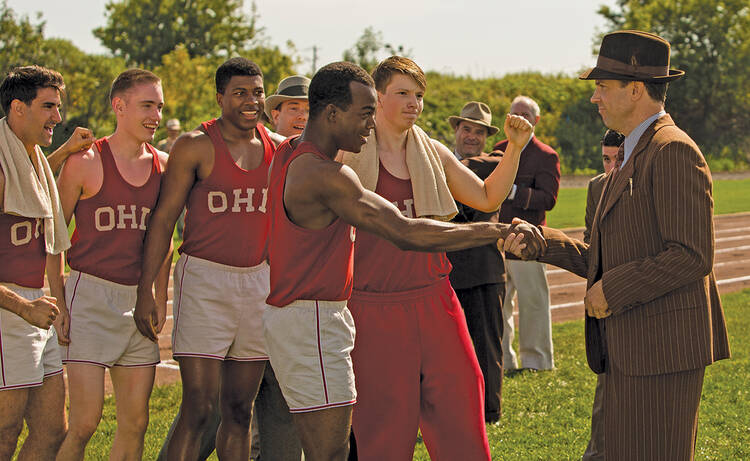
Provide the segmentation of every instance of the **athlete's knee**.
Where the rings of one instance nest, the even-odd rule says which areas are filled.
[[[203,428],[211,424],[214,419],[218,418],[218,403],[213,399],[206,398],[189,401],[190,400],[185,400],[181,409],[181,418],[184,418],[186,423],[193,428]]]
[[[248,399],[230,399],[222,408],[222,420],[229,421],[233,424],[244,427],[249,427],[250,426],[253,402]]]
[[[84,419],[77,418],[71,420],[69,428],[67,432],[67,437],[72,439],[77,443],[87,443],[96,431],[99,424],[100,417],[96,418],[93,417]]]
[[[130,437],[141,438],[145,435],[149,421],[149,417],[147,412],[136,415],[130,415],[122,420],[123,421],[117,420],[117,430]]]

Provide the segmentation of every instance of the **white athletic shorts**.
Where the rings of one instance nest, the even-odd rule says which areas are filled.
[[[265,262],[253,267],[238,267],[225,265],[183,254],[176,264],[174,271],[174,326],[172,336],[173,357],[193,357],[223,360],[250,361],[268,360],[262,326],[262,316],[267,307],[265,301],[269,292],[269,266]]]
[[[14,389],[41,386],[46,378],[62,373],[62,365],[55,327],[51,327],[47,330],[39,328],[28,323],[19,316],[5,309],[0,309],[0,391]],[[41,289],[23,287],[9,283],[0,283],[4,286],[27,300],[33,300],[45,295]]]
[[[62,347],[62,362],[66,364],[75,363],[89,364],[109,368],[113,366],[132,367],[145,367],[158,365],[160,358],[158,345],[144,336],[138,330],[133,317],[137,294],[137,286],[129,286],[120,284],[85,273],[72,270],[66,282],[65,290],[67,306],[70,314],[70,344]]]
[[[263,315],[265,337],[269,352],[271,364],[291,413],[307,412],[354,404],[357,400],[352,362],[350,354],[354,346],[355,334],[354,321],[344,301],[332,301],[298,300],[282,308],[269,307]]]

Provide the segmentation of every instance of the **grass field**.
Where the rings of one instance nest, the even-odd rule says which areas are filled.
[[[503,389],[503,415],[499,424],[487,426],[493,459],[528,461],[533,460],[579,460],[589,437],[590,413],[595,377],[586,365],[583,342],[583,320],[553,325],[553,333],[557,370],[549,372],[516,374],[505,379]],[[732,359],[719,362],[707,368],[701,405],[696,459],[721,461],[750,459],[750,388],[746,385],[750,375],[750,318],[747,314],[747,308],[750,304],[750,290],[723,296],[733,355]],[[147,434],[144,460],[155,459],[170,424],[179,407],[181,388],[180,384],[156,388],[151,399],[151,419]],[[114,401],[110,396],[105,403],[103,419],[89,446],[86,459],[96,461],[106,459],[115,429]],[[419,442],[416,447],[414,459],[427,461],[429,457],[423,444]]]
[[[566,188],[559,191],[558,200],[554,208],[547,214],[547,226],[558,228],[583,227],[584,223],[586,202],[586,188]],[[721,180],[714,183],[714,212],[716,215],[750,211],[750,178],[741,180]]]

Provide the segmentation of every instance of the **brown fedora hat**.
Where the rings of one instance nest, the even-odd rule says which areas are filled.
[[[275,93],[266,98],[264,111],[268,119],[272,121],[271,110],[275,109],[282,103],[289,100],[308,100],[308,92],[310,83],[310,79],[301,75],[296,75],[285,78],[281,81]]]
[[[603,37],[599,52],[596,67],[583,72],[578,78],[585,80],[621,80],[640,81],[652,83],[663,83],[675,80],[683,76],[685,72],[680,70],[670,69],[670,43],[657,35],[646,32],[634,30],[624,30],[610,33]]]
[[[458,125],[461,121],[465,121],[477,124],[486,127],[488,130],[488,135],[491,136],[495,134],[499,131],[499,128],[492,125],[492,117],[490,109],[487,104],[474,101],[472,101],[465,104],[461,111],[460,116],[450,116],[448,120],[454,131],[456,130]]]

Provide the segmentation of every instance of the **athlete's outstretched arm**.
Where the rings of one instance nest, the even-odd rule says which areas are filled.
[[[175,143],[170,154],[165,174],[163,177],[157,204],[149,220],[144,243],[141,276],[138,285],[138,292],[134,316],[137,328],[145,336],[155,342],[158,341],[156,328],[159,324],[158,312],[152,287],[157,276],[170,256],[172,236],[176,222],[185,205],[188,194],[196,179],[202,153],[200,149],[202,144],[197,140],[201,133],[194,132],[181,136]]]
[[[504,130],[509,140],[508,146],[501,162],[497,165],[493,172],[483,181],[476,176],[473,172],[456,159],[455,155],[443,145],[437,141],[433,142],[443,162],[449,189],[456,200],[480,211],[489,212],[497,210],[509,193],[516,177],[521,152],[531,136],[532,125],[522,117],[508,114],[505,119]]]
[[[285,202],[289,211],[290,200],[299,199],[297,209],[309,209],[304,200],[317,202],[351,225],[373,233],[392,242],[402,250],[427,251],[453,251],[493,243],[506,238],[511,231],[512,225],[486,222],[458,224],[422,218],[414,219],[405,218],[395,206],[380,196],[363,188],[355,172],[347,166],[310,157],[300,157],[290,165],[290,174],[301,181],[289,181],[288,175]],[[524,233],[524,242],[530,251],[537,251],[544,246],[544,240],[536,228],[519,228],[514,231]],[[306,171],[315,173],[306,175],[308,179],[303,182],[304,177],[301,173]],[[290,215],[294,220],[294,214],[292,209]]]

